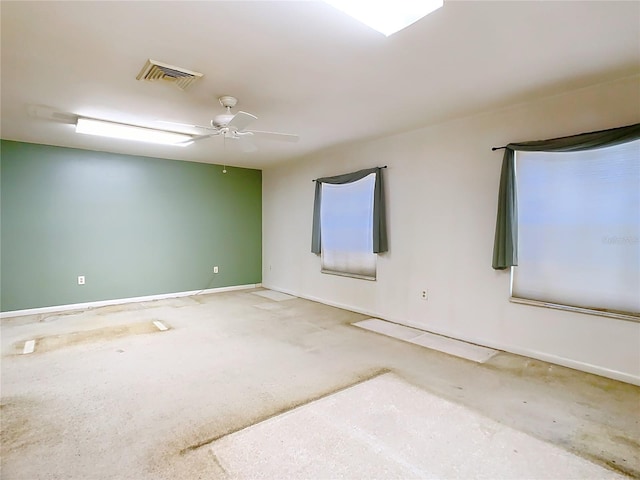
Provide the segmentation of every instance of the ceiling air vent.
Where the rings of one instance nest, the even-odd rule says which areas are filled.
[[[140,80],[154,81],[161,80],[172,82],[180,89],[185,90],[194,82],[203,76],[203,74],[149,59],[136,78]]]

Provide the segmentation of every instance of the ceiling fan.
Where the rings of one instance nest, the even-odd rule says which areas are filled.
[[[208,132],[194,137],[192,141],[200,141],[215,136],[221,136],[225,139],[238,140],[242,149],[246,152],[251,152],[258,149],[253,142],[253,138],[262,138],[279,141],[292,142],[298,142],[299,136],[294,134],[253,130],[247,130],[246,127],[252,122],[258,118],[255,115],[241,111],[234,114],[230,111],[237,103],[237,98],[226,95],[218,98],[220,103],[226,110],[226,112],[215,116],[211,121],[211,125],[209,126],[178,124],[195,128]]]

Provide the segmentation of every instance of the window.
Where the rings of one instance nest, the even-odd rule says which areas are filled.
[[[373,239],[372,234],[375,172],[361,179],[350,183],[336,185],[326,183],[322,184],[321,222],[322,238],[322,273],[344,274],[370,279],[376,279],[376,255],[373,251]]]
[[[511,292],[513,301],[604,315],[630,320],[640,321],[640,177],[640,123],[605,130],[552,139],[507,144],[492,150],[504,149],[499,192],[492,266],[496,270],[511,269]]]
[[[384,192],[382,172],[383,166],[341,175],[316,179],[311,251],[321,256],[321,272],[374,280],[376,279],[376,262],[378,253],[386,252],[388,248],[387,243]]]
[[[512,297],[609,312],[640,314],[640,139],[615,146],[572,152],[517,151],[515,155],[518,231],[518,264],[512,268]]]

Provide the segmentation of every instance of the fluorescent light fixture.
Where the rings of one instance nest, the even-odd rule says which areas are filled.
[[[193,137],[192,135],[155,129],[101,120],[79,117],[76,124],[76,133],[80,133],[94,135],[152,143],[182,146],[189,145]]]
[[[324,1],[330,5],[383,34],[388,37],[414,23],[423,17],[443,6],[443,0],[328,0]]]

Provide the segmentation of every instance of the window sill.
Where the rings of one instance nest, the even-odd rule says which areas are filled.
[[[603,311],[585,308],[566,305],[550,303],[541,301],[515,297],[510,297],[510,302],[515,303],[555,309],[579,313],[599,316],[635,322],[640,322],[640,315]]]
[[[333,275],[353,278],[366,280],[371,281],[376,281],[376,276],[371,276],[354,274],[345,272],[340,272],[329,270],[321,269],[321,273]]]

